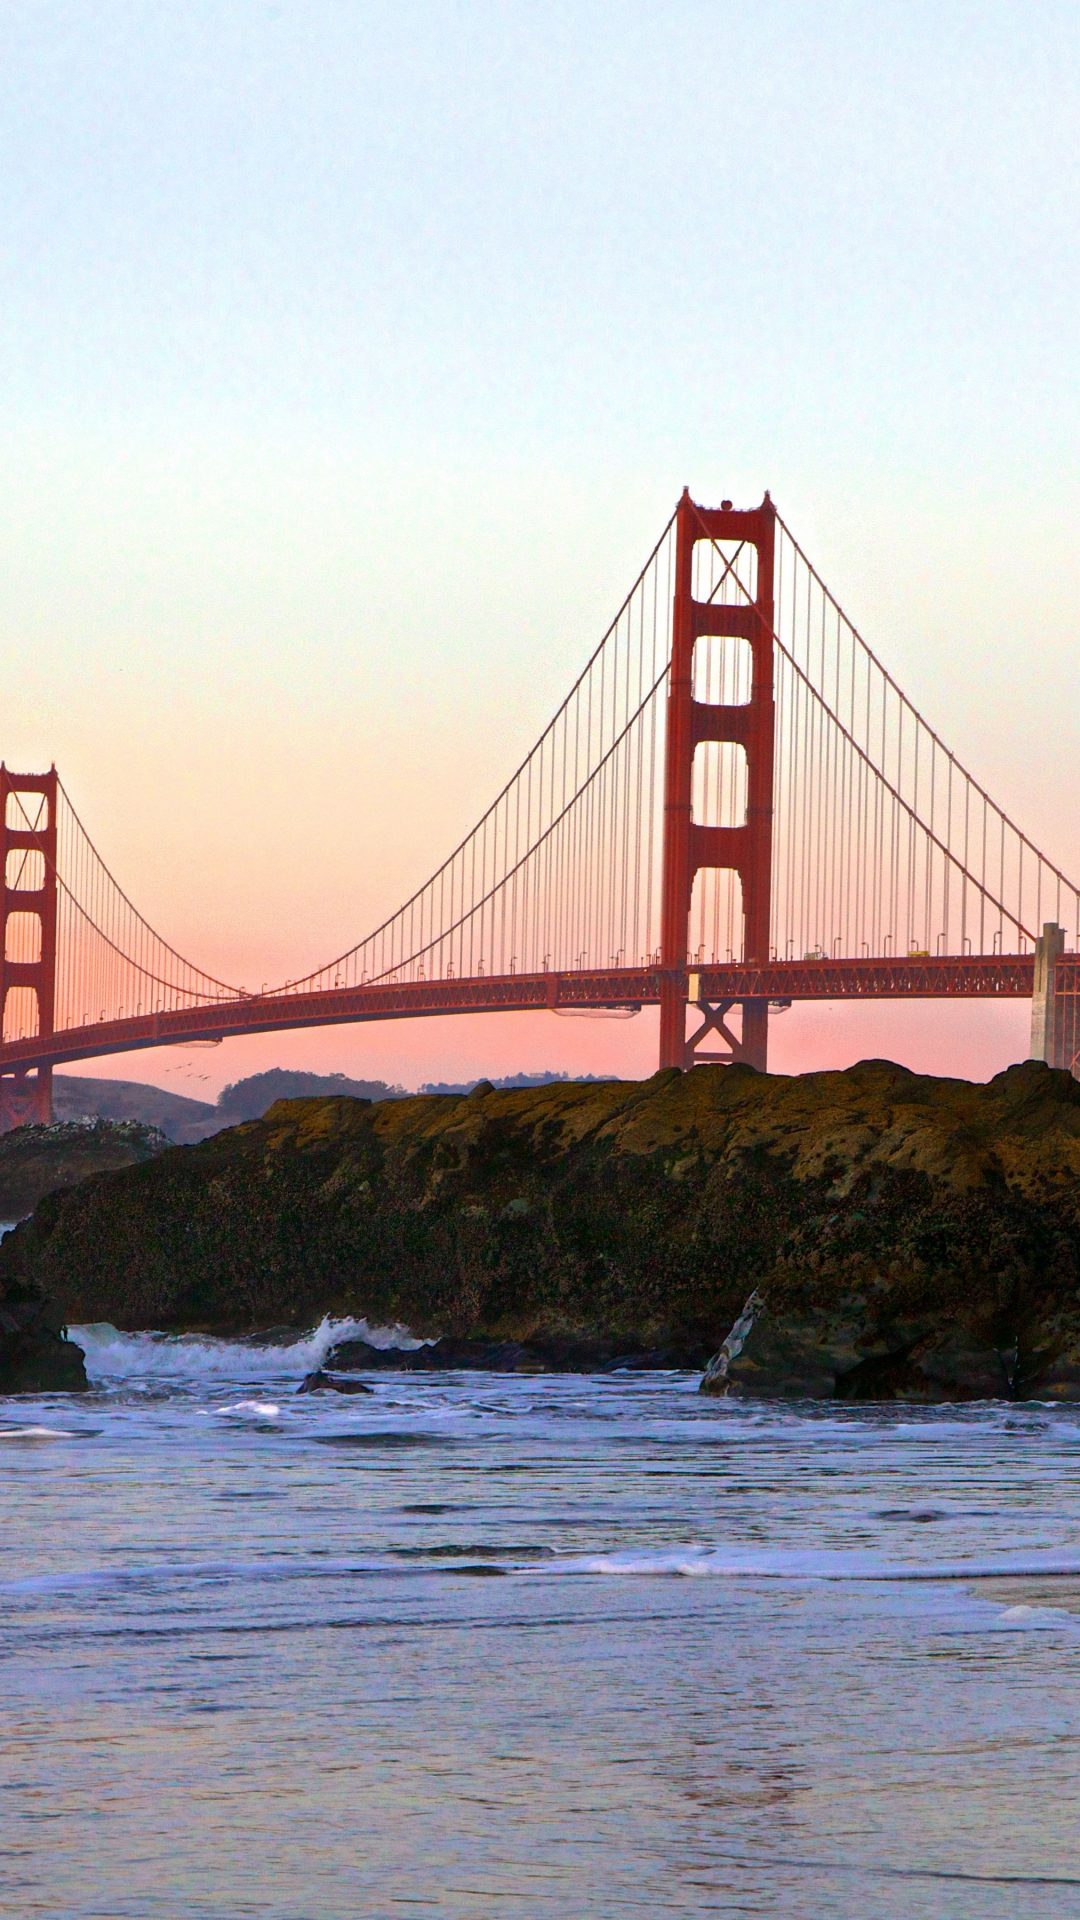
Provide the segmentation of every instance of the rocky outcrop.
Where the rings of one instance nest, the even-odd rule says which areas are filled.
[[[513,1365],[551,1366],[560,1342],[590,1365],[625,1363],[636,1353],[704,1367],[756,1289],[765,1305],[727,1371],[729,1390],[949,1398],[978,1393],[1080,1395],[1080,1084],[1033,1062],[979,1085],[915,1075],[887,1062],[868,1062],[844,1072],[784,1079],[733,1067],[662,1073],[643,1083],[569,1084],[368,1104],[343,1098],[279,1102],[263,1119],[51,1196],[0,1247],[0,1276],[32,1282],[54,1296],[69,1320],[107,1318],[126,1328],[198,1326],[236,1333],[275,1324],[309,1325],[327,1311],[403,1323],[432,1340],[493,1342],[522,1349]],[[391,1363],[360,1355],[358,1371]],[[396,1366],[441,1365],[397,1356]]]
[[[499,1373],[534,1373],[591,1374],[600,1372],[694,1367],[698,1361],[698,1349],[667,1347],[642,1350],[625,1341],[569,1335],[547,1335],[524,1340],[444,1337],[416,1347],[377,1347],[357,1338],[337,1344],[326,1357],[331,1368],[405,1372],[465,1370]]]
[[[32,1287],[10,1284],[0,1289],[0,1395],[84,1390],[88,1387],[83,1350],[68,1338],[57,1307]]]
[[[763,1303],[756,1289],[751,1295],[717,1352],[708,1363],[701,1384],[701,1391],[708,1393],[725,1394],[730,1391],[732,1366],[741,1354],[752,1331],[763,1310]]]
[[[334,1392],[346,1395],[361,1395],[370,1394],[373,1390],[364,1382],[339,1375],[325,1369],[318,1369],[305,1376],[297,1390],[301,1395],[319,1392]]]
[[[28,1215],[46,1193],[75,1186],[93,1174],[141,1163],[159,1154],[167,1146],[165,1135],[155,1128],[133,1120],[82,1119],[22,1127],[0,1136],[0,1222],[16,1221]]]
[[[987,1302],[927,1311],[911,1320],[882,1300],[852,1294],[834,1309],[804,1310],[780,1302],[772,1314],[762,1305],[740,1353],[723,1373],[708,1367],[701,1391],[739,1396],[961,1402],[979,1399],[1080,1400],[1080,1330],[1015,1310],[1003,1313]]]

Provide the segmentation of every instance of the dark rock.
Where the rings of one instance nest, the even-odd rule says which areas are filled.
[[[329,1351],[328,1363],[337,1367],[404,1372],[427,1372],[447,1370],[469,1370],[502,1373],[557,1373],[588,1374],[613,1371],[695,1367],[701,1363],[700,1350],[653,1349],[645,1351],[624,1348],[609,1340],[552,1336],[522,1341],[504,1341],[448,1337],[413,1348],[376,1348],[361,1340],[344,1341]]]
[[[933,1402],[1018,1397],[1006,1357],[996,1349],[970,1350],[957,1340],[931,1339],[882,1354],[872,1354],[836,1376],[834,1390],[836,1397],[851,1400],[875,1400],[890,1399]]]
[[[1036,1366],[1024,1382],[1026,1389],[1024,1397],[1048,1401],[1080,1401],[1080,1343],[1076,1343],[1070,1351],[1056,1356],[1040,1367]]]
[[[160,1154],[168,1145],[164,1132],[134,1119],[68,1120],[20,1127],[0,1136],[0,1221],[9,1222],[24,1219],[46,1193],[73,1187],[94,1174],[142,1163]]]
[[[844,1321],[824,1313],[812,1319],[758,1320],[728,1371],[725,1391],[737,1396],[834,1398],[852,1401],[960,1402],[985,1399],[1080,1398],[1080,1366],[1072,1373],[1066,1361],[1040,1368],[1026,1359],[1018,1339],[1002,1337],[1001,1344],[988,1344],[986,1326],[971,1314],[946,1325],[936,1318],[882,1325],[869,1302],[862,1317],[851,1316],[850,1304]]]
[[[335,1367],[375,1369],[400,1372],[434,1371],[462,1369],[508,1372],[525,1371],[530,1357],[522,1343],[444,1338],[415,1348],[377,1348],[361,1340],[346,1341],[331,1349],[327,1356],[328,1364]]]
[[[831,1398],[839,1373],[858,1364],[858,1350],[849,1344],[841,1344],[832,1330],[814,1327],[796,1320],[779,1322],[769,1313],[758,1316],[740,1354],[730,1362],[725,1384],[716,1389],[738,1397],[748,1396],[778,1398]]]
[[[66,1329],[54,1304],[30,1288],[9,1285],[0,1291],[0,1394],[82,1391],[88,1389],[83,1350],[66,1336]]]
[[[373,1392],[372,1388],[359,1380],[343,1378],[323,1369],[319,1369],[306,1375],[297,1390],[300,1394],[327,1391],[348,1395],[367,1395]]]
[[[1080,1381],[1080,1085],[1067,1074],[1028,1062],[983,1085],[920,1076],[880,1060],[835,1073],[786,1078],[711,1066],[637,1082],[571,1084],[362,1104],[345,1098],[281,1101],[261,1120],[43,1198],[33,1216],[0,1244],[0,1286],[17,1280],[51,1295],[69,1321],[108,1319],[123,1327],[197,1327],[240,1334],[280,1323],[298,1331],[328,1314],[403,1324],[433,1344],[408,1353],[351,1349],[328,1363],[370,1371],[476,1367],[536,1372],[706,1363],[756,1290],[768,1307],[728,1371],[729,1392],[944,1398],[985,1395],[1073,1397]]]
[[[410,1370],[408,1364],[411,1358],[411,1350],[393,1348],[383,1349],[357,1338],[339,1342],[327,1352],[327,1365],[335,1369],[358,1370]]]

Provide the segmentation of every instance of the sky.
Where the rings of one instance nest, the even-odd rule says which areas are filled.
[[[0,638],[5,664],[0,757],[23,769],[54,763],[117,878],[160,932],[218,976],[249,982],[297,975],[359,939],[439,863],[539,733],[614,613],[685,483],[699,500],[756,504],[765,486],[864,635],[962,760],[1066,873],[1080,874],[1080,825],[1072,796],[1078,749],[1078,166],[1080,15],[1072,4],[659,1],[646,5],[215,0],[0,0]],[[511,1016],[335,1029],[128,1056],[87,1067],[198,1093],[274,1063],[416,1082],[543,1067],[645,1073],[655,1064],[655,1022]],[[941,1070],[987,1074],[1027,1051],[1027,1010],[958,1007],[797,1008],[775,1023],[772,1062],[785,1071],[882,1053]]]

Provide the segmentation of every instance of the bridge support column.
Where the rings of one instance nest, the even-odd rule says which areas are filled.
[[[701,1024],[686,1040],[685,1066],[701,1063],[735,1064],[746,1063],[765,1070],[769,1000],[757,997],[711,1003],[702,993],[699,974],[692,970],[687,975],[688,1005],[701,1015]],[[732,1032],[727,1016],[736,1008],[741,1011],[740,1033]],[[726,1050],[705,1049],[701,1044],[714,1034]]]
[[[697,1059],[743,1060],[764,1071],[767,1063],[768,1000],[743,1000],[741,1036],[737,1041],[725,1024],[731,1002],[715,1010],[691,1039],[686,1031],[689,990],[689,922],[694,878],[703,869],[732,869],[740,875],[743,912],[743,962],[768,965],[771,910],[773,776],[775,710],[773,687],[775,510],[767,494],[758,509],[702,509],[684,492],[677,511],[672,650],[667,713],[661,943],[660,1066],[686,1068]],[[743,749],[747,764],[747,811],[742,824],[721,826],[695,822],[692,817],[693,760],[698,746],[706,742],[731,743]],[[711,635],[745,640],[752,654],[751,697],[744,706],[699,702],[693,696],[694,651],[697,640]],[[697,540],[751,544],[757,551],[755,598],[729,604],[695,599],[693,592],[693,553]],[[699,1053],[698,1042],[709,1032],[719,1032],[731,1049],[725,1054]]]
[[[55,768],[42,775],[18,775],[0,765],[0,1034],[3,1040],[47,1038],[54,1032],[57,916],[57,778]],[[31,1122],[45,1124],[52,1120],[52,1067],[32,1064],[0,1076],[0,1132]]]
[[[49,1125],[53,1119],[52,1096],[52,1068],[47,1066],[29,1074],[0,1074],[0,1135],[23,1125]]]
[[[1065,939],[1064,929],[1054,922],[1047,922],[1036,941],[1033,988],[1030,1057],[1057,1067],[1067,1068],[1079,1077],[1078,1068],[1080,1052],[1080,1000],[1075,992],[1064,989],[1058,962],[1064,951]]]

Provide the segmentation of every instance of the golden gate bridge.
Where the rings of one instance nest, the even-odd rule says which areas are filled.
[[[702,508],[685,491],[633,586],[557,713],[483,815],[425,883],[366,937],[311,973],[252,994],[192,963],[147,923],[99,855],[57,774],[0,773],[0,1129],[51,1117],[51,1072],[57,1064],[140,1049],[317,1025],[497,1011],[660,1011],[660,1065],[684,1068],[707,1059],[766,1066],[769,1015],[799,999],[1031,998],[1033,1055],[1076,1071],[1080,1057],[1080,892],[1001,810],[916,710],[844,613],[768,497],[755,509]]]

